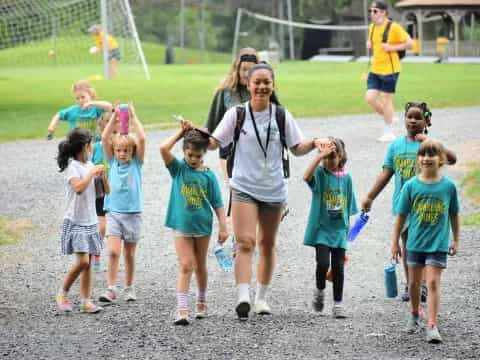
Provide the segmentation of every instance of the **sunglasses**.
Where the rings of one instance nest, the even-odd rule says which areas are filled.
[[[368,9],[369,13],[373,14],[377,14],[380,10],[375,8],[370,9],[369,10]]]

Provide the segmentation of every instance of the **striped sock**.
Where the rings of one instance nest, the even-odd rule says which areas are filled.
[[[186,291],[178,291],[177,294],[177,308],[180,310],[184,310],[188,309],[188,292]]]
[[[197,302],[200,303],[205,303],[206,301],[206,289],[198,289],[197,292]]]

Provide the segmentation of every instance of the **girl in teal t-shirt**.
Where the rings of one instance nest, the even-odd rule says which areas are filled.
[[[173,324],[180,325],[189,325],[188,308],[188,295],[192,273],[195,272],[198,292],[195,313],[195,318],[204,318],[207,314],[206,298],[207,278],[207,256],[209,240],[212,232],[212,208],[215,212],[219,222],[219,242],[223,243],[228,238],[225,213],[220,188],[215,174],[208,168],[204,166],[203,159],[209,143],[209,136],[204,132],[193,128],[190,121],[182,121],[181,128],[177,132],[162,143],[160,150],[163,159],[172,178],[172,184],[166,218],[165,225],[175,231],[175,245],[179,266],[177,278],[177,314]],[[182,137],[184,138],[183,146],[184,160],[177,160],[171,151],[174,146]]]
[[[313,304],[314,310],[321,312],[324,306],[324,295],[326,284],[326,277],[330,264],[330,257],[332,266],[333,294],[334,303],[333,314],[336,318],[342,318],[346,316],[342,305],[344,276],[344,268],[345,254],[347,247],[347,235],[350,217],[358,212],[353,189],[352,181],[350,175],[345,172],[344,167],[347,157],[343,141],[336,138],[329,138],[329,142],[325,143],[304,174],[304,178],[312,192],[312,202],[303,244],[316,248],[316,288],[314,293]]]
[[[405,106],[405,120],[406,136],[399,138],[390,144],[384,159],[382,171],[377,177],[375,182],[370,190],[361,204],[361,210],[365,212],[370,211],[374,201],[393,177],[395,186],[392,201],[392,213],[396,217],[396,206],[402,186],[417,173],[416,164],[416,156],[422,142],[426,140],[428,132],[427,128],[431,126],[432,117],[432,113],[426,103],[420,103],[408,102]],[[405,252],[405,247],[409,225],[407,221],[402,232],[402,251]],[[457,158],[453,152],[446,150],[447,160],[449,164],[454,164]],[[404,257],[403,267],[407,285],[409,281],[407,261]],[[408,286],[405,286],[404,291],[401,296],[403,301],[409,301]],[[425,302],[427,295],[426,286],[423,287],[422,301]]]
[[[441,175],[440,168],[446,161],[446,154],[444,148],[439,142],[428,140],[421,144],[417,157],[417,163],[420,169],[420,174],[407,182],[402,189],[397,206],[398,215],[395,222],[392,249],[392,255],[395,260],[400,256],[406,257],[409,271],[409,289],[412,314],[408,321],[406,330],[412,334],[420,328],[419,308],[420,302],[420,286],[424,269],[426,282],[428,289],[428,314],[427,341],[436,343],[442,341],[437,325],[437,320],[440,301],[440,279],[442,271],[446,266],[448,253],[455,256],[459,245],[459,222],[458,217],[459,207],[457,193],[455,185],[450,179]],[[406,246],[406,254],[400,250],[399,243],[400,233],[408,216],[410,224]],[[449,245],[450,227],[453,233],[453,241]]]

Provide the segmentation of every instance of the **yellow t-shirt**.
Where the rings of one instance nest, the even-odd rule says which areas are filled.
[[[382,45],[383,35],[388,21],[384,21],[381,26],[371,24],[369,28],[369,41],[371,38],[373,51],[371,70],[369,70],[373,73],[381,75],[388,75],[394,73],[399,73],[401,69],[400,61],[397,52],[388,52],[384,51]],[[409,37],[408,33],[397,23],[393,22],[391,26],[387,42],[388,44],[393,45],[404,43]]]
[[[107,38],[108,49],[111,50],[113,50],[119,48],[118,42],[112,37],[111,36],[107,34],[106,38]],[[100,32],[95,35],[95,40],[99,49],[102,49],[103,47],[103,32]]]

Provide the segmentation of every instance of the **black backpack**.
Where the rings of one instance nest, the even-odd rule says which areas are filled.
[[[382,36],[382,43],[387,43],[390,30],[393,23],[393,21],[392,20],[388,20],[387,24]],[[399,50],[401,51],[397,51],[398,56],[400,60],[404,58],[406,54],[406,50]]]
[[[285,132],[285,110],[281,105],[276,105],[275,116],[280,136],[280,140],[282,144],[282,161],[284,178],[289,178],[290,173],[289,162],[288,148],[286,143]],[[245,120],[246,114],[246,109],[244,105],[237,105],[236,108],[237,117],[236,124],[234,132],[234,137],[231,150],[229,155],[227,159],[227,169],[228,177],[231,178],[232,177],[236,147]]]

